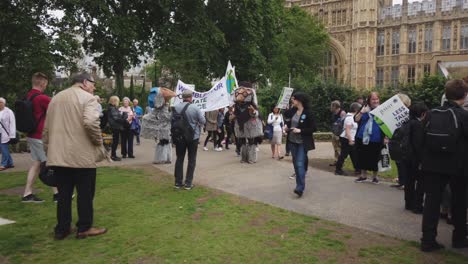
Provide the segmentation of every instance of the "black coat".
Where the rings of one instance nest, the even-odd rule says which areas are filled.
[[[455,153],[451,154],[443,153],[436,153],[429,151],[428,147],[426,146],[423,147],[422,159],[422,170],[430,172],[451,175],[456,175],[462,172],[464,168],[466,162],[468,135],[468,112],[453,102],[447,102],[444,106],[452,108],[457,117],[459,125],[460,132],[458,140],[459,142],[457,145],[458,147]],[[430,120],[430,112],[429,116],[428,120]]]
[[[316,125],[314,117],[308,109],[304,109],[299,121],[299,124],[297,128],[301,130],[301,136],[304,144],[307,151],[313,150],[315,149],[315,145],[313,135],[314,132],[316,132]],[[296,108],[293,108],[291,114],[291,118],[292,117],[296,114],[297,110]],[[290,125],[288,128],[290,129]]]
[[[128,123],[126,119],[123,114],[121,114],[119,110],[114,106],[110,104],[107,112],[108,116],[108,121],[109,125],[112,130],[116,130],[120,131],[124,130],[124,127],[125,123]]]

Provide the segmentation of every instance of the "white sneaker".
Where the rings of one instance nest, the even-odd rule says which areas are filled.
[[[207,147],[203,147],[204,152],[205,151],[208,151],[208,148]]]
[[[215,148],[215,151],[220,152],[224,149],[221,148]]]
[[[290,177],[289,175],[289,179],[290,179],[294,180],[296,176],[296,175],[294,172]]]

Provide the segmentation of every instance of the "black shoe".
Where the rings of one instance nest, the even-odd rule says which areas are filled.
[[[423,208],[413,208],[412,211],[414,214],[423,214]]]
[[[187,183],[184,187],[185,190],[191,190],[196,186],[192,184],[191,185],[187,185]]]
[[[329,164],[330,167],[332,167],[336,166],[336,162]]]
[[[354,181],[357,183],[361,183],[367,181],[367,177],[360,177]]]
[[[177,190],[182,188],[184,186],[176,184],[174,185],[174,189],[178,189]]]
[[[299,196],[297,197],[300,198],[301,198],[303,194],[303,192],[295,190],[294,189],[294,193]]]
[[[394,184],[389,186],[395,188],[399,188],[405,185],[399,184]]]
[[[62,233],[55,232],[54,237],[55,240],[63,240],[67,237],[72,233],[75,231],[72,229],[71,229],[67,231]]]
[[[454,242],[452,242],[452,247],[455,248],[468,248],[468,239],[464,238],[466,239],[460,241]]]
[[[57,203],[58,201],[58,193],[57,193],[53,195],[53,202]]]
[[[335,175],[346,176],[347,176],[347,172],[346,174],[343,170],[337,170],[336,172],[335,170]]]
[[[119,157],[112,157],[110,158],[114,161],[120,161],[123,160]]]
[[[131,155],[129,155],[128,158],[135,159],[135,156]]]
[[[122,155],[122,159],[126,159],[127,157],[127,155]]]
[[[377,178],[373,178],[372,183],[377,185],[381,183],[379,181]]]
[[[443,245],[438,243],[438,242],[435,241],[431,243],[421,243],[421,251],[426,252],[431,252],[443,249],[446,247]]]
[[[22,198],[22,202],[27,203],[41,203],[45,201],[39,198],[33,194],[30,194]]]

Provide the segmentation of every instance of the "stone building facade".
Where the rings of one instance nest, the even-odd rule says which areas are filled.
[[[326,78],[334,78],[362,89],[371,89],[377,86],[396,86],[401,83],[412,83],[423,77],[425,73],[434,74],[440,72],[443,65],[448,63],[466,65],[468,61],[468,0],[422,0],[418,2],[408,3],[408,0],[403,0],[401,4],[393,5],[393,0],[286,0],[286,7],[297,5],[309,12],[321,20],[331,35],[330,44],[330,53],[326,56],[323,73]]]

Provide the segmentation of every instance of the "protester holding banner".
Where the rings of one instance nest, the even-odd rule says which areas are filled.
[[[284,121],[282,116],[278,107],[274,107],[272,113],[269,114],[267,122],[273,129],[273,133],[272,137],[270,141],[272,153],[272,158],[275,159],[275,158],[279,160],[284,158],[284,157],[280,155],[280,150],[282,142],[283,129]]]
[[[288,137],[288,140],[290,144],[291,152],[293,159],[293,163],[296,176],[296,185],[294,192],[299,198],[302,197],[305,187],[305,181],[307,152],[311,150],[315,149],[313,134],[316,130],[316,125],[309,107],[309,97],[304,93],[298,92],[294,94],[293,105],[295,109],[291,121],[291,127],[285,129],[291,132]]]
[[[208,133],[208,135],[205,140],[204,145],[204,151],[208,151],[207,145],[210,139],[212,138],[214,147],[212,148],[216,151],[218,151],[217,143],[218,125],[217,126],[218,120],[218,110],[214,110],[205,113],[206,124],[205,128]]]
[[[358,124],[358,131],[356,137],[356,145],[358,156],[358,169],[361,170],[361,175],[355,182],[359,183],[367,181],[367,171],[373,171],[373,178],[372,183],[379,184],[379,181],[377,177],[379,159],[381,150],[383,147],[384,139],[384,135],[379,126],[370,112],[381,104],[378,92],[371,92],[366,101],[362,109],[353,117]]]

